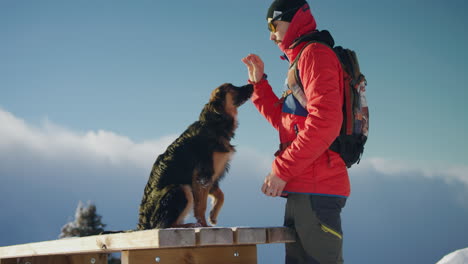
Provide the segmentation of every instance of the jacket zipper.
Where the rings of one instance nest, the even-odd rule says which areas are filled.
[[[299,132],[299,129],[297,124],[294,125],[294,129],[296,136],[297,136]]]

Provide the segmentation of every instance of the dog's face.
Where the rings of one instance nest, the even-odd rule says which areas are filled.
[[[237,108],[246,102],[251,96],[253,92],[253,85],[250,84],[239,87],[233,85],[229,83],[226,83],[213,90],[211,94],[210,101],[209,103],[213,105],[218,113],[225,113],[235,118],[237,115]]]

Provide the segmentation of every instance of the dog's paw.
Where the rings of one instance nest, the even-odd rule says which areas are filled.
[[[175,228],[198,228],[205,227],[202,224],[197,222],[198,223],[189,223],[185,224],[173,225],[170,227]]]
[[[210,212],[210,216],[209,220],[212,225],[216,225],[217,223],[217,216],[215,216],[213,212]]]
[[[190,224],[192,225],[189,227],[195,228],[199,228],[204,227],[203,224],[197,222],[197,223]]]

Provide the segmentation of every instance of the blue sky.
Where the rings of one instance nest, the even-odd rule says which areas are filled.
[[[288,65],[279,59],[281,53],[268,38],[265,16],[270,1],[215,1],[209,0],[176,2],[164,1],[0,1],[0,178],[0,246],[56,238],[62,226],[70,219],[79,200],[95,202],[105,221],[111,228],[130,229],[135,225],[137,207],[152,163],[157,155],[198,116],[212,89],[225,82],[241,85],[247,81],[246,70],[240,59],[249,53],[259,54],[265,62],[265,69],[276,92],[280,93]],[[356,50],[368,82],[367,95],[370,108],[370,135],[362,163],[351,169],[352,194],[344,211],[345,240],[345,258],[351,263],[359,263],[364,257],[388,259],[389,263],[404,263],[406,254],[423,263],[434,262],[445,254],[468,245],[466,233],[468,220],[468,154],[466,106],[467,86],[468,35],[464,33],[468,23],[465,13],[468,4],[462,0],[439,1],[329,1],[309,1],[319,29],[329,29],[337,44]],[[239,112],[240,125],[234,142],[238,147],[231,172],[225,180],[225,192],[235,199],[227,202],[219,223],[224,226],[253,225],[281,225],[284,200],[263,198],[258,191],[263,177],[267,174],[277,146],[277,135],[249,102]],[[260,256],[263,263],[276,263],[266,259],[281,251],[261,246]],[[235,213],[247,209],[248,219]],[[439,220],[445,222],[448,230],[440,230]],[[249,194],[239,196],[237,188],[241,188]]]

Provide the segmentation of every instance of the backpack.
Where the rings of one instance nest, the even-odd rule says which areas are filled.
[[[365,94],[367,83],[365,76],[361,73],[357,57],[354,51],[339,46],[333,47],[334,43],[332,39],[330,44],[330,42],[321,41],[320,36],[316,34],[312,34],[302,39],[308,41],[301,50],[291,65],[288,74],[288,87],[295,98],[305,110],[307,100],[305,96],[297,67],[297,63],[302,52],[307,46],[313,43],[320,43],[325,45],[334,51],[341,63],[343,70],[344,85],[343,112],[343,121],[339,136],[335,140],[329,148],[331,150],[339,153],[349,169],[355,163],[359,164],[361,158],[364,150],[364,146],[367,140],[369,127],[369,111]],[[326,30],[318,33],[330,34]]]

